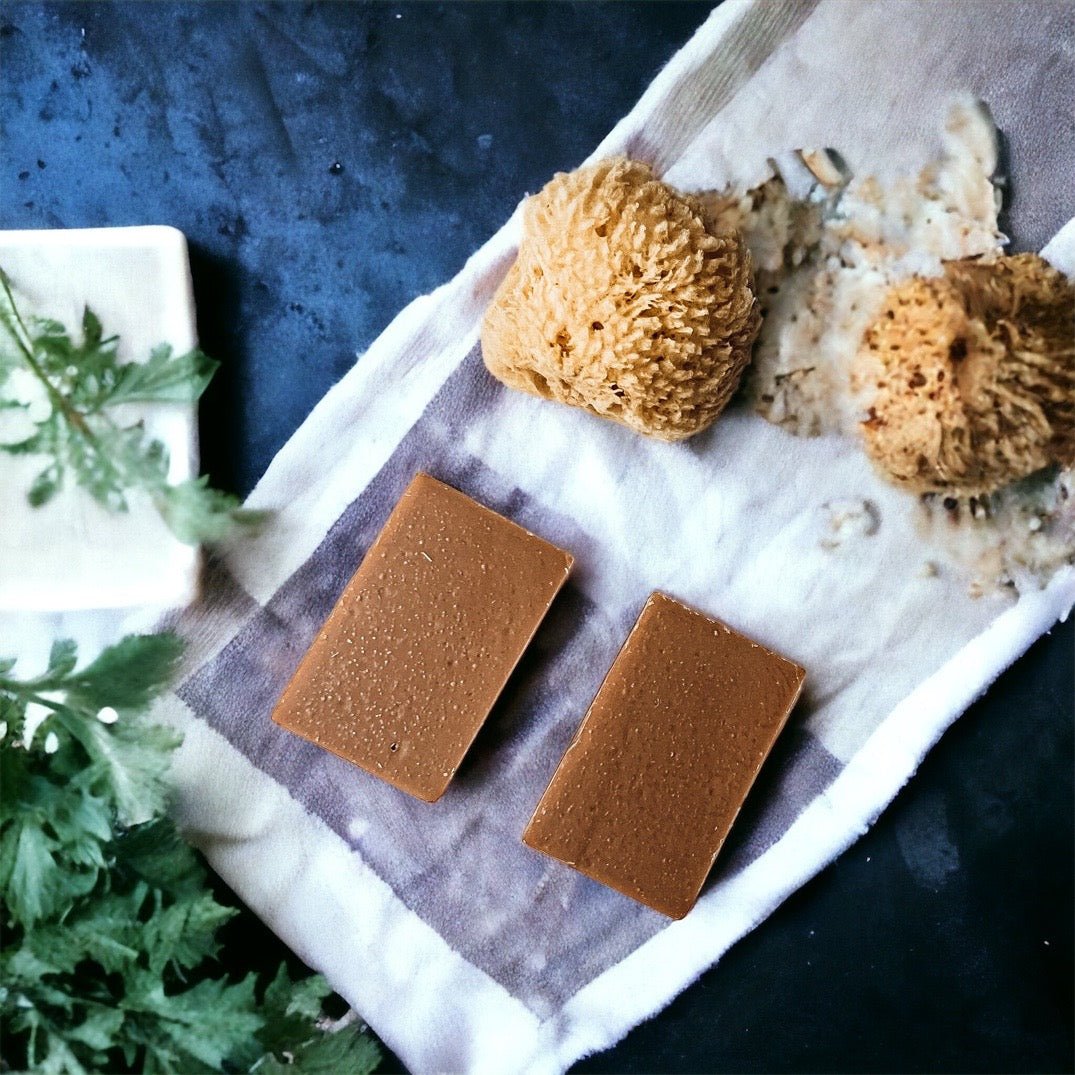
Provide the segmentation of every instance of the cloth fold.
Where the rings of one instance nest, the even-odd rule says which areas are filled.
[[[797,438],[738,404],[708,432],[682,444],[654,444],[590,415],[510,392],[487,375],[477,342],[481,315],[513,257],[519,213],[449,283],[407,307],[323,400],[273,462],[248,503],[275,513],[264,533],[223,547],[207,565],[202,598],[174,621],[190,642],[180,687],[160,709],[186,733],[176,772],[181,821],[217,870],[299,955],[321,970],[415,1072],[558,1072],[589,1051],[606,1047],[662,1006],[868,827],[959,712],[1075,602],[1075,570],[1062,567],[1040,590],[970,593],[968,571],[919,531],[913,498],[879,483],[854,440],[840,435]],[[760,3],[728,1],[717,9],[596,152],[643,155],[690,190],[759,181],[772,155],[806,145],[835,145],[863,171],[912,170],[929,160],[950,96],[969,90],[987,99],[1001,126],[1018,122],[1019,165],[1046,145],[1071,85],[1057,85],[1042,103],[1006,64],[1059,49],[1064,8],[1015,23],[1001,7],[979,7],[967,26],[962,8],[924,4]],[[575,554],[577,567],[455,781],[438,804],[422,804],[271,724],[271,707],[405,486],[422,468]],[[730,838],[696,909],[676,924],[522,846],[525,822],[639,609],[653,589],[666,590],[807,667],[807,690]],[[1012,234],[1038,245],[1071,213],[1048,189],[1016,213]],[[868,502],[878,525],[849,532],[835,547],[820,540],[833,503]]]

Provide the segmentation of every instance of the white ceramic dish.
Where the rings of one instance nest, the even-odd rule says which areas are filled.
[[[0,454],[0,611],[71,611],[153,605],[167,607],[186,605],[196,593],[199,551],[176,540],[148,500],[132,496],[129,512],[110,513],[71,482],[46,504],[35,509],[27,501],[27,489],[46,463],[44,457]],[[185,236],[168,226],[0,232],[0,265],[10,280],[21,312],[58,319],[77,337],[86,305],[97,314],[107,335],[119,335],[119,357],[131,361],[144,360],[155,345],[167,342],[180,354],[196,345],[194,303]],[[143,420],[148,434],[162,441],[169,451],[171,482],[197,474],[197,408],[183,404],[125,405],[124,423]]]

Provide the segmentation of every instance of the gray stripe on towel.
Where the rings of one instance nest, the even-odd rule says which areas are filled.
[[[570,583],[557,599],[446,795],[437,804],[422,803],[271,723],[270,713],[280,693],[415,471],[424,469],[540,534],[551,525],[545,510],[463,450],[455,416],[472,413],[476,397],[498,390],[474,353],[455,371],[380,473],[338,519],[313,554],[247,622],[216,658],[188,679],[179,692],[188,705],[351,845],[408,906],[466,958],[542,1017],[668,924],[665,918],[525,847],[519,837],[539,797],[647,594],[640,593],[637,607],[602,610]],[[780,837],[804,805],[834,778],[840,765],[793,719],[730,839],[715,876],[741,869]],[[556,533],[576,554],[591,543],[572,523],[559,518]]]

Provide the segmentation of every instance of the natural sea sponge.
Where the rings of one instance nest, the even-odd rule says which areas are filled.
[[[992,259],[946,262],[943,277],[912,279],[890,290],[880,313],[867,332],[853,369],[853,386],[872,399],[862,430],[866,451],[883,475],[912,491],[972,495],[992,492],[1051,464],[1072,465],[1075,452],[1075,285],[1036,255],[1022,254]]]
[[[698,202],[656,179],[647,164],[614,157],[569,174],[559,174],[524,205],[523,236],[517,256],[483,320],[481,338],[484,360],[492,375],[511,387],[580,407],[662,440],[679,440],[701,431],[715,419],[737,388],[760,325],[748,251],[737,231],[720,231],[708,223]]]

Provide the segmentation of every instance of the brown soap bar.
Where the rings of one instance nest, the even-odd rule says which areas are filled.
[[[524,842],[674,919],[690,911],[749,790],[798,697],[805,674],[802,668],[720,623],[658,592],[651,596],[606,677],[524,833]]]
[[[448,486],[421,472],[411,482],[283,693],[272,715],[275,722],[427,802],[442,796],[516,664],[567,577],[573,557]]]

